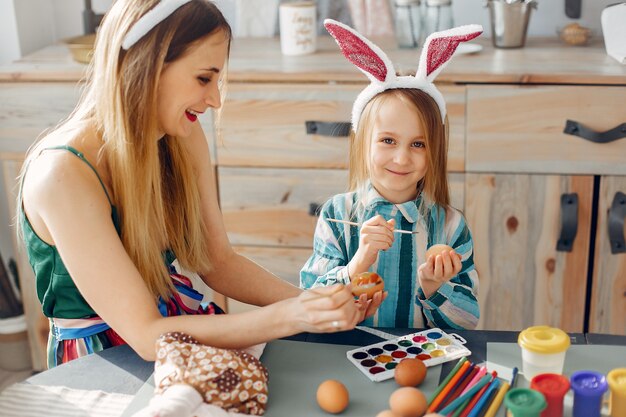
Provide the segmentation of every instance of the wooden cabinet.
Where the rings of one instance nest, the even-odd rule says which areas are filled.
[[[610,228],[614,229],[613,235],[619,235],[620,221],[621,219],[621,237],[626,236],[626,228],[624,224],[624,215],[626,211],[626,176],[602,176],[600,180],[598,199],[597,231],[594,252],[594,265],[592,279],[591,292],[589,330],[596,333],[626,334],[626,254],[623,241],[618,244],[614,244],[612,249],[609,233]]]
[[[481,316],[479,327],[484,329],[519,330],[532,325],[542,323],[558,327],[571,332],[580,332],[584,326],[585,314],[585,299],[589,259],[589,248],[591,225],[591,209],[593,197],[593,176],[570,176],[515,174],[481,174],[467,173],[466,178],[466,216],[474,237],[476,266],[480,277],[480,298]],[[560,234],[561,199],[564,194],[578,194],[577,232],[571,252],[557,251],[557,244]]]
[[[615,104],[626,99],[626,88],[615,86],[543,86],[468,86],[466,214],[475,239],[476,263],[480,275],[481,329],[521,329],[533,324],[550,324],[571,332],[589,331],[626,334],[626,254],[612,254],[607,233],[607,211],[617,192],[626,193],[626,177],[604,175],[623,175],[626,171],[626,139],[603,143],[596,143],[565,132],[568,120],[598,132],[604,132],[626,122],[626,110]],[[568,212],[574,213],[576,231],[571,250],[557,250],[557,243],[563,235]],[[568,201],[574,194],[578,201]],[[584,322],[589,313],[589,323]]]

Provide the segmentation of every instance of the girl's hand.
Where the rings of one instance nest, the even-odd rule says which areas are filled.
[[[298,328],[302,332],[318,333],[344,331],[353,329],[360,320],[362,314],[354,300],[351,290],[351,284],[346,285],[339,284],[327,287],[321,287],[302,292],[299,296],[293,299]]]
[[[418,275],[420,283],[426,297],[429,298],[443,283],[448,281],[459,273],[462,267],[461,260],[461,256],[453,250],[449,251],[444,251],[440,254],[436,256],[429,256],[425,263],[419,266],[418,271]]]
[[[388,291],[378,291],[373,295],[372,299],[367,300],[367,294],[362,294],[356,302],[360,314],[358,322],[361,322],[367,318],[375,314],[375,313],[384,300],[388,297]]]
[[[359,273],[367,271],[372,264],[376,261],[379,251],[388,249],[393,245],[394,239],[394,235],[393,230],[395,226],[395,220],[393,219],[386,221],[380,214],[364,222],[360,231],[359,248],[348,266],[350,277],[354,276]]]

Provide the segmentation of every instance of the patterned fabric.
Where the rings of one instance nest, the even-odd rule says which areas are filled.
[[[396,234],[393,245],[390,249],[380,252],[377,260],[369,270],[383,276],[388,296],[374,316],[365,320],[364,324],[385,327],[411,327],[415,328],[436,327],[447,329],[472,329],[476,327],[479,316],[479,308],[477,300],[478,276],[473,260],[473,243],[470,232],[461,213],[452,208],[448,210],[423,202],[421,198],[401,204],[393,204],[386,200],[370,185],[365,198],[365,208],[361,216],[354,215],[358,194],[354,192],[337,195],[327,202],[322,208],[315,232],[313,254],[301,270],[300,277],[300,287],[309,288],[351,282],[346,266],[355,254],[359,245],[359,227],[329,222],[324,219],[348,220],[360,223],[380,213],[386,220],[395,219],[397,229],[417,231],[417,234]],[[442,243],[450,245],[462,257],[462,268],[459,274],[443,285],[427,299],[419,284],[417,268],[426,261],[425,251],[433,245]]]
[[[205,403],[221,407],[225,410],[254,415],[264,415],[268,397],[268,371],[255,356],[243,351],[221,349],[201,344],[190,336],[182,333],[173,332],[162,335],[156,342],[157,356],[155,364],[155,374],[156,394],[160,395],[173,386],[183,384],[192,386],[202,396]]]
[[[82,319],[70,319],[50,318],[50,332],[48,342],[48,367],[50,368],[88,354],[101,351],[110,347],[121,345],[126,343],[115,331],[98,316],[90,318]],[[193,289],[191,281],[186,277],[176,273],[170,274],[176,291],[167,302],[160,298],[158,307],[160,312],[164,317],[188,314],[224,314],[223,310],[212,302],[207,305],[202,303],[202,294]]]

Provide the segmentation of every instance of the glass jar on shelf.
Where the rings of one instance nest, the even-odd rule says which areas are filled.
[[[422,23],[421,0],[395,0],[394,4],[395,18],[395,31],[397,43],[400,48],[417,48],[420,43],[420,38],[422,31]]]
[[[452,8],[452,0],[426,0],[426,4],[424,22],[424,39],[433,33],[449,29],[454,26]]]

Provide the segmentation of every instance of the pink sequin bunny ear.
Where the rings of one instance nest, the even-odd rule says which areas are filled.
[[[434,82],[434,80],[441,71],[447,64],[461,42],[466,42],[479,36],[484,31],[481,25],[466,25],[444,31],[432,33],[426,40],[420,58],[417,72],[415,77],[426,79],[430,82]]]
[[[442,124],[445,122],[446,114],[445,100],[434,84],[434,80],[451,58],[459,43],[473,39],[482,33],[482,25],[469,25],[431,34],[427,39],[420,58],[417,72],[415,76],[397,76],[391,61],[381,49],[353,29],[339,22],[327,18],[324,23],[327,30],[335,39],[345,57],[367,75],[371,82],[357,97],[352,107],[352,129],[356,132],[361,114],[368,102],[378,94],[388,89],[420,89],[432,97],[439,107]]]
[[[373,82],[383,82],[387,81],[391,78],[395,78],[395,70],[390,60],[384,52],[378,47],[353,29],[346,25],[331,19],[326,19],[323,24],[327,30],[336,41],[345,57],[362,71]]]

